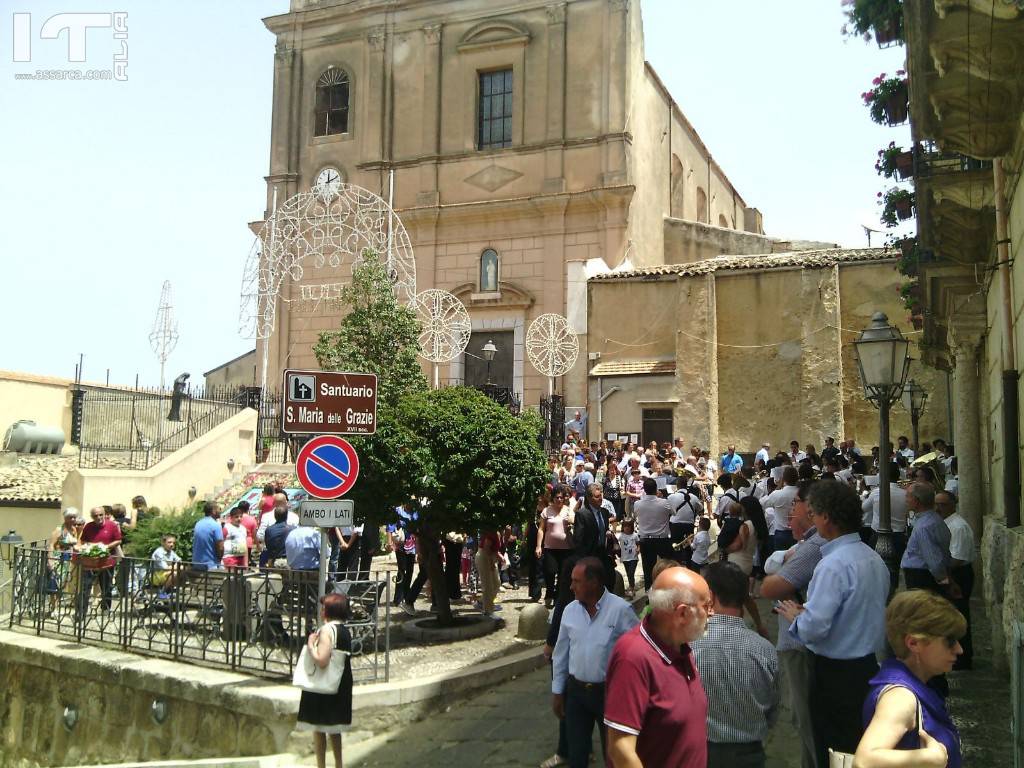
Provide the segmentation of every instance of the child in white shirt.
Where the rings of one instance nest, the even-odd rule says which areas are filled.
[[[616,535],[620,552],[620,558],[625,568],[629,586],[627,593],[629,597],[633,597],[635,590],[635,575],[638,559],[638,549],[639,537],[635,532],[633,519],[626,519],[622,525],[622,531]]]
[[[711,543],[710,531],[711,523],[710,518],[706,517],[702,517],[699,522],[699,529],[694,536],[692,544],[692,553],[690,561],[687,565],[693,570],[699,572],[703,566],[707,565],[709,558],[709,550]]]

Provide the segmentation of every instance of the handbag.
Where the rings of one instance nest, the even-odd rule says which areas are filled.
[[[320,667],[313,658],[308,645],[304,645],[294,669],[292,684],[304,691],[325,694],[335,694],[338,690],[345,667],[347,652],[337,649],[336,635],[337,631],[335,622],[330,622],[322,628],[317,643],[323,638],[323,630],[331,626],[331,639],[332,649],[330,661],[326,667]]]

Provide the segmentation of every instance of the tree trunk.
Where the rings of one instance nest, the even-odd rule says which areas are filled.
[[[449,595],[446,581],[441,563],[441,553],[439,541],[433,532],[424,532],[420,544],[423,549],[425,562],[428,570],[428,575],[431,586],[433,602],[437,609],[437,621],[439,626],[451,626],[453,622]]]

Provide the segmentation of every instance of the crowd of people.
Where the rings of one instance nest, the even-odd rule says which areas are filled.
[[[598,727],[608,763],[617,766],[765,766],[764,745],[784,699],[792,716],[803,768],[828,768],[830,752],[856,755],[856,766],[960,766],[959,736],[944,703],[947,671],[972,668],[968,601],[973,584],[974,541],[970,526],[956,513],[956,461],[950,446],[938,439],[917,458],[904,437],[888,450],[891,524],[880,519],[879,450],[863,456],[854,441],[828,439],[821,453],[793,441],[788,452],[772,453],[765,443],[750,465],[731,446],[716,462],[701,450],[684,451],[682,440],[660,446],[585,444],[571,437],[552,461],[551,487],[539,504],[537,545],[522,548],[539,563],[553,617],[545,653],[552,659],[552,706],[560,725],[558,749],[541,767],[588,765],[594,728]],[[634,596],[636,561],[640,558],[647,605],[639,622],[628,603],[615,595]],[[755,596],[771,599],[778,626],[774,645],[756,607]],[[888,537],[895,557],[888,563],[874,549],[879,537]]]

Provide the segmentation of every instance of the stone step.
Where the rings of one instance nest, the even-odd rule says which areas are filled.
[[[178,760],[147,762],[137,762],[88,766],[75,766],[75,768],[284,768],[300,764],[299,758],[291,754],[278,754],[259,757],[233,757],[211,758],[190,761],[184,760]]]

